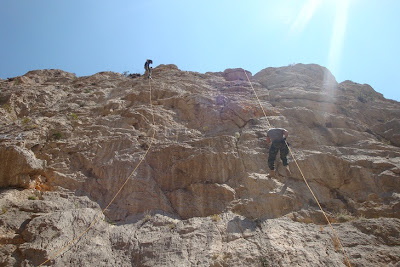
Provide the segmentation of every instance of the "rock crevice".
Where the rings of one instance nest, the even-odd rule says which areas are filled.
[[[34,70],[22,76],[0,81],[0,210],[0,266],[36,266],[79,234],[100,214],[101,220],[74,246],[52,261],[52,265],[101,266],[306,266],[343,266],[343,256],[332,238],[325,221],[292,158],[289,164],[292,173],[288,176],[280,160],[276,160],[277,176],[272,178],[267,175],[268,146],[265,141],[268,124],[289,130],[288,139],[297,161],[316,196],[332,221],[354,266],[398,264],[400,223],[400,150],[399,131],[400,103],[386,99],[369,86],[346,81],[339,84],[326,68],[313,64],[298,64],[291,66],[265,69],[254,75],[246,71],[254,86],[268,119],[264,115],[242,69],[229,69],[223,72],[203,74],[179,70],[176,65],[160,65],[153,70],[151,106],[149,91],[149,80],[139,76],[126,77],[120,73],[104,72],[82,78],[61,70]],[[100,213],[114,196],[149,147],[154,130],[155,134],[153,145],[146,158],[105,213]],[[376,251],[375,256],[367,253],[372,250]],[[152,114],[156,122],[152,126]]]

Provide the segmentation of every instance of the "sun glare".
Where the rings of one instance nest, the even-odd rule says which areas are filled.
[[[290,28],[290,33],[291,35],[296,34],[300,34],[304,29],[307,25],[317,9],[320,4],[321,4],[321,0],[307,0],[305,4],[304,4]]]
[[[327,103],[331,102],[335,102],[336,89],[335,82],[333,77],[339,71],[343,45],[344,45],[348,14],[349,0],[338,0],[333,2],[334,6],[334,19],[331,32],[330,45],[328,54],[327,59],[327,67],[330,72],[326,71],[324,78],[324,99]],[[329,105],[326,106],[328,113],[329,111]],[[332,75],[330,73],[334,74]]]
[[[348,14],[349,4],[349,0],[321,1],[323,0],[306,0],[299,10],[290,24],[289,35],[292,36],[299,36],[306,29],[314,15],[322,9],[320,7],[329,8],[329,12],[334,12],[333,15],[334,19],[331,28],[326,30],[330,31],[330,42],[326,57],[326,66],[333,74],[337,74],[339,70],[343,46],[344,45]],[[325,82],[330,83],[327,79]]]
[[[344,40],[347,24],[349,1],[347,0],[340,0],[335,2],[335,17],[332,30],[328,59],[328,67],[332,73],[337,73],[340,64],[340,60],[344,43]]]
[[[306,0],[299,10],[290,24],[289,35],[292,36],[297,36],[302,34],[302,33],[307,27],[313,17],[322,5],[329,8],[334,14],[334,20],[332,24],[331,33],[329,49],[327,56],[327,66],[333,73],[337,73],[340,63],[340,59],[345,38],[345,34],[347,25],[347,21],[349,4],[349,0],[321,1],[323,0]]]

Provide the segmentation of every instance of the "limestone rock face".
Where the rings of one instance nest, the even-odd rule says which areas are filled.
[[[315,64],[297,64],[286,67],[274,68],[270,67],[262,70],[254,76],[261,84],[269,89],[290,87],[294,88],[299,87],[305,90],[319,89],[323,89],[323,87],[332,86],[336,85],[337,83],[334,77],[329,70],[325,68]]]
[[[228,81],[233,81],[238,80],[247,81],[247,77],[250,79],[252,76],[252,74],[248,71],[244,70],[240,68],[235,68],[237,69],[226,69],[223,73],[223,77]],[[247,73],[247,76],[246,75]]]
[[[129,77],[113,72],[103,72],[81,78],[61,70],[40,70],[0,82],[0,239],[0,266],[37,266],[49,259],[48,264],[56,266],[268,266],[344,266],[344,256],[313,196],[304,181],[304,177],[332,223],[353,266],[393,266],[400,261],[400,140],[400,103],[386,99],[369,86],[346,81],[339,84],[326,68],[313,64],[297,64],[292,66],[265,69],[254,75],[246,72],[261,102],[260,107],[243,69],[229,69],[219,73],[200,73],[181,71],[174,65],[161,65],[153,69],[152,80],[142,77]],[[293,154],[288,157],[291,173],[287,173],[278,157],[276,161],[277,176],[268,177],[266,133],[271,126],[289,130],[288,141]]]
[[[373,127],[373,131],[391,143],[396,146],[400,146],[400,119],[394,119],[392,120],[384,123],[378,124]]]
[[[45,166],[45,161],[36,158],[34,153],[30,150],[25,149],[18,146],[0,146],[0,187],[15,187],[28,188],[31,181],[39,178],[39,176],[43,173]]]

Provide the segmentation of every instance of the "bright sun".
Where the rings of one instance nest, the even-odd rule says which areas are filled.
[[[307,0],[300,8],[298,11],[294,13],[290,24],[289,35],[293,37],[301,34],[306,29],[312,18],[322,6],[330,5],[327,7],[334,12],[334,20],[332,24],[329,51],[327,57],[327,67],[334,73],[338,71],[343,46],[345,39],[345,35],[347,23],[349,4],[349,0],[337,0],[333,1],[313,0]]]

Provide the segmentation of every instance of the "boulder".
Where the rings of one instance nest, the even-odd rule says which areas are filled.
[[[35,154],[31,151],[14,145],[8,146],[0,146],[0,187],[14,187],[29,188],[31,181],[33,181],[43,174],[46,166],[46,162],[42,160],[36,158]]]

